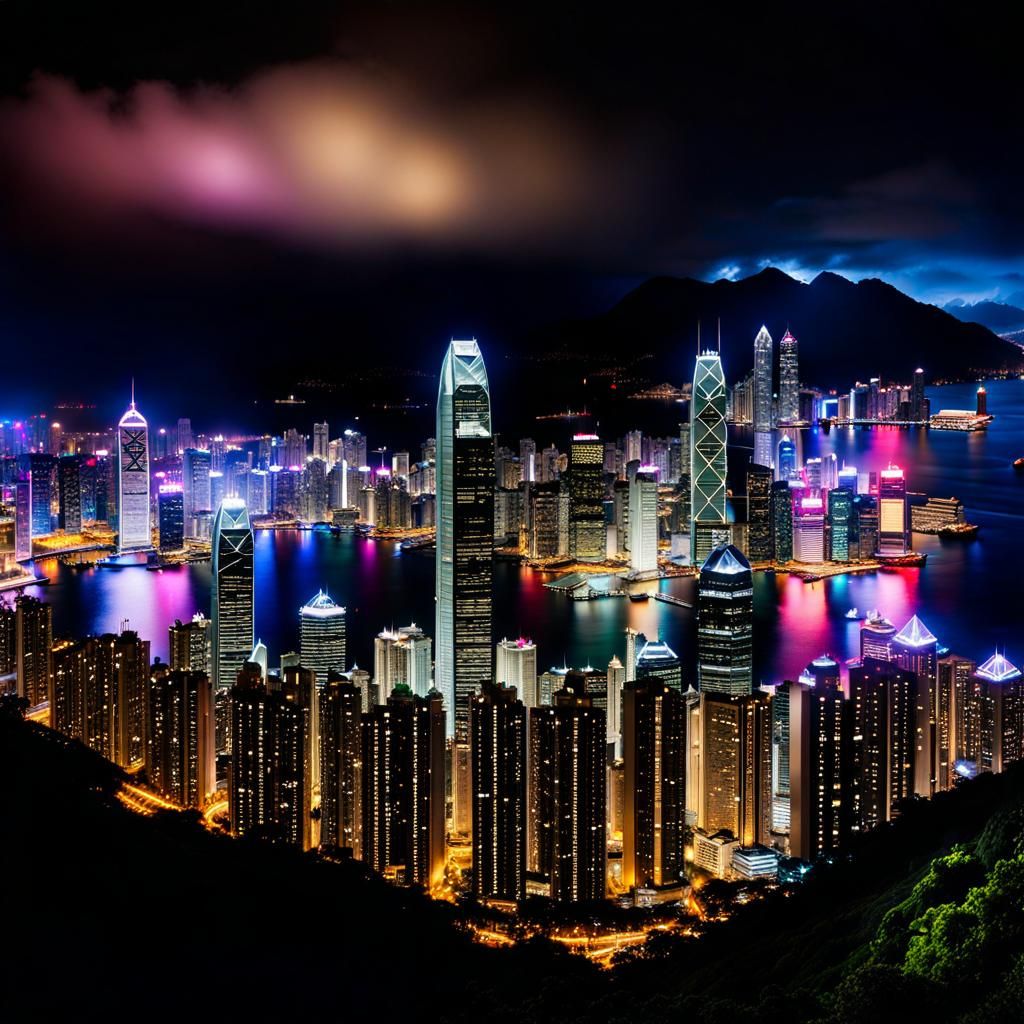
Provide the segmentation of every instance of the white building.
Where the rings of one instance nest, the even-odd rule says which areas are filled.
[[[531,640],[521,637],[513,640],[503,639],[496,645],[496,681],[516,687],[518,697],[526,707],[536,707],[540,705],[537,671],[537,647]]]
[[[630,567],[632,573],[653,573],[658,569],[658,483],[657,466],[645,465],[640,467],[629,483],[629,512],[628,516]]]
[[[385,704],[395,687],[400,684],[408,685],[417,696],[426,696],[432,685],[431,675],[432,641],[416,623],[397,629],[383,630],[374,640],[374,680],[377,691],[377,703]]]
[[[148,428],[146,420],[136,408],[133,389],[131,404],[121,419],[118,426],[117,494],[118,524],[118,552],[143,550],[152,547],[150,511],[150,478]]]

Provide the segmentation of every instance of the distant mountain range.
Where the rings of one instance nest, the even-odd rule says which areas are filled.
[[[668,380],[688,380],[697,348],[697,326],[700,321],[702,347],[717,345],[717,324],[721,322],[721,350],[727,378],[731,384],[753,367],[753,338],[762,324],[766,324],[776,343],[788,327],[799,341],[800,377],[806,384],[843,388],[874,376],[909,381],[916,366],[924,367],[929,380],[967,378],[1006,368],[1019,368],[1024,362],[1021,349],[993,333],[988,327],[966,321],[932,305],[920,303],[880,280],[868,279],[855,283],[830,272],[821,273],[810,283],[801,283],[778,269],[769,268],[739,281],[720,280],[715,282],[659,277],[644,282],[603,316],[561,324],[545,333],[550,348],[593,354],[652,354],[658,367],[652,376]]]
[[[1024,309],[1014,304],[991,301],[981,301],[971,304],[966,303],[961,300],[955,300],[946,304],[943,309],[961,321],[981,324],[1000,334],[1006,334],[1024,330]]]

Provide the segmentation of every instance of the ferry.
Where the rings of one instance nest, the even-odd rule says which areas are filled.
[[[650,594],[647,592],[630,592],[628,596],[631,601],[636,602],[644,602],[649,600]]]
[[[1014,469],[1018,471],[1024,471],[1024,456],[1014,459],[1013,465]]]

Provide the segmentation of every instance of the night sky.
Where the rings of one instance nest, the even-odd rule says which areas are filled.
[[[0,8],[0,344],[26,402],[119,395],[132,371],[177,410],[182,394],[213,394],[225,384],[263,394],[271,381],[335,375],[388,349],[409,366],[432,367],[450,334],[473,333],[500,349],[534,325],[603,310],[650,274],[739,278],[770,264],[806,279],[827,268],[857,279],[877,275],[925,302],[990,298],[1024,305],[1021,79],[1015,36],[995,15],[916,4],[695,12],[631,5],[604,16],[588,5],[518,6],[505,15],[473,5],[336,4],[78,5],[58,13],[44,4],[6,2]]]

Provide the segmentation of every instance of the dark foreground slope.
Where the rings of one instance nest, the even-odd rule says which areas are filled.
[[[458,930],[454,908],[378,882],[353,865],[321,863],[287,850],[212,836],[186,814],[135,817],[113,798],[121,776],[106,763],[46,730],[0,716],[0,862],[5,948],[0,961],[0,1013],[7,1019],[72,1014],[77,1018],[187,1015],[195,1019],[315,1015],[322,1019],[545,1021],[676,1021],[717,1009],[779,1022],[881,1020],[908,1006],[936,1021],[968,1021],[976,1008],[993,1020],[1024,995],[1024,863],[1020,841],[1024,771],[983,778],[935,801],[914,806],[899,825],[865,843],[853,862],[836,865],[793,894],[775,893],[693,940],[656,932],[645,949],[607,973],[540,940],[506,951],[476,946]]]

